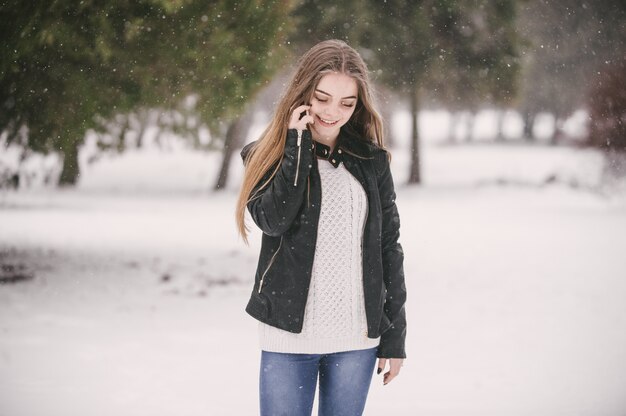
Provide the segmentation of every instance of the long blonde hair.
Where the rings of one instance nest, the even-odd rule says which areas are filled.
[[[280,100],[270,123],[251,150],[245,164],[245,172],[236,207],[235,213],[238,230],[245,243],[249,244],[247,237],[249,230],[245,223],[245,213],[247,205],[256,195],[251,195],[253,189],[276,162],[280,161],[269,178],[259,188],[257,192],[269,184],[281,166],[290,116],[296,107],[303,104],[309,104],[320,79],[327,74],[335,72],[350,76],[357,82],[358,96],[354,113],[347,124],[355,131],[362,140],[371,142],[384,149],[383,128],[382,119],[374,107],[371,91],[368,70],[366,65],[358,52],[342,41],[333,39],[320,42],[307,51],[298,61],[295,72]]]

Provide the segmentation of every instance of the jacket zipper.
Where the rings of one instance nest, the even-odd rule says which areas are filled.
[[[362,266],[361,271],[361,275],[363,288],[365,288],[365,267],[364,244],[366,229],[367,222],[369,215],[369,199],[370,197],[367,192],[365,185],[363,185],[364,191],[367,196],[366,209],[366,213],[365,218],[363,224],[361,236],[361,262]],[[365,317],[366,315],[366,326],[365,335],[367,338],[369,332],[368,328],[367,309],[363,303]]]
[[[295,174],[294,186],[296,186],[298,177],[300,160],[301,148],[302,130],[297,130],[298,134],[297,141],[298,150],[297,157],[296,176]]]
[[[278,247],[276,251],[273,255],[271,259],[260,280],[259,285],[258,293],[261,293],[261,291],[263,284],[264,278],[269,269],[274,261],[274,260],[282,245],[283,237],[282,235],[280,241],[280,242]]]

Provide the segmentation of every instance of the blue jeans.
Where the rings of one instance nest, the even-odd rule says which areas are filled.
[[[303,354],[281,353],[262,351],[260,371],[260,404],[261,416],[311,416],[317,382],[319,372],[319,416],[360,416],[363,412],[376,361],[376,346],[375,348],[326,354]]]

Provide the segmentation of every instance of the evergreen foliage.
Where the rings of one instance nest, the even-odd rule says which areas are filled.
[[[573,3],[565,0],[522,1],[517,25],[519,33],[526,39],[522,53],[523,59],[522,83],[520,105],[528,124],[532,124],[535,115],[541,112],[551,113],[555,119],[555,126],[552,141],[557,142],[561,133],[562,122],[574,111],[585,106],[589,89],[596,75],[611,67],[623,57],[626,52],[626,2],[609,1]],[[532,139],[532,125],[526,127],[528,137]]]
[[[198,95],[198,111],[207,126],[215,127],[220,118],[231,118],[240,113],[247,100],[267,81],[281,61],[282,52],[276,46],[284,43],[284,25],[291,6],[288,1],[166,0],[131,0],[35,1],[24,2],[13,0],[0,4],[0,36],[3,40],[0,49],[0,132],[6,132],[8,144],[19,140],[24,146],[39,152],[62,152],[64,159],[60,185],[74,184],[79,176],[78,151],[87,130],[100,128],[103,120],[141,107],[171,109],[192,92]]]
[[[426,94],[435,101],[452,106],[471,106],[477,103],[507,104],[515,98],[519,67],[517,47],[518,41],[515,31],[516,6],[514,0],[461,1],[457,0],[391,0],[347,1],[340,4],[327,0],[306,0],[295,11],[302,29],[294,34],[295,42],[307,44],[331,37],[344,39],[359,50],[375,74],[375,79],[410,100],[413,118],[412,137],[412,164],[408,182],[420,183],[417,113],[421,106],[420,101]]]
[[[607,68],[603,72],[597,79],[589,95],[588,104],[590,114],[589,139],[589,144],[607,150],[614,150],[626,153],[626,57]]]

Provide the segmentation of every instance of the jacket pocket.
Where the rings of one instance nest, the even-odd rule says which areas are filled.
[[[266,268],[261,276],[260,283],[259,281],[258,293],[260,294],[262,290],[265,277],[267,273],[272,265],[274,261],[276,256],[282,247],[283,237],[281,234],[279,245],[275,252],[272,256]]]
[[[250,298],[246,308],[246,312],[257,319],[265,319],[270,316],[271,306],[268,297],[263,293],[253,293]]]

